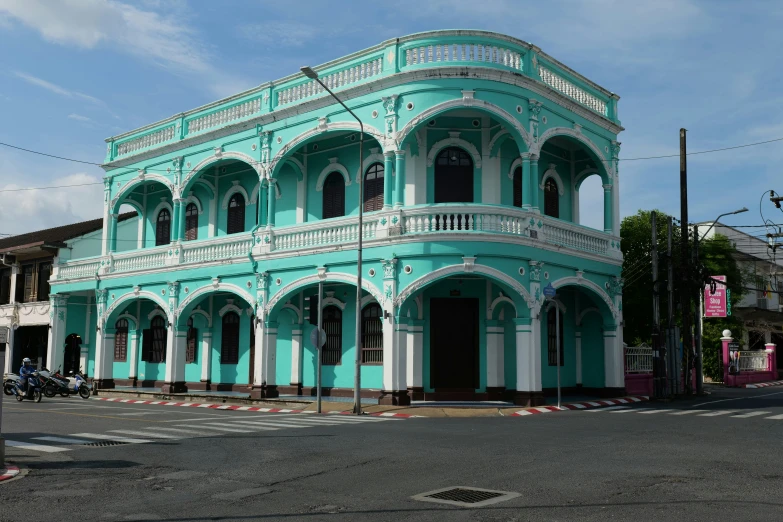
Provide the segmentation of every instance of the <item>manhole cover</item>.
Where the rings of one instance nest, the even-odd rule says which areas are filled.
[[[458,486],[456,487],[451,487],[420,494],[412,497],[415,500],[447,504],[465,507],[481,507],[512,499],[521,495],[517,493],[492,490],[469,487]]]
[[[82,446],[96,447],[113,446],[129,444],[127,442],[115,441],[101,441],[97,442],[94,442],[82,444]]]

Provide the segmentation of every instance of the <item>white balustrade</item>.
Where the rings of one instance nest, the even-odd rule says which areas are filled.
[[[544,221],[543,230],[546,243],[596,254],[607,255],[609,251],[609,240],[604,233],[597,231],[591,231],[588,229],[549,219]]]
[[[258,113],[261,111],[261,98],[256,98],[231,107],[216,111],[207,115],[201,116],[188,121],[187,126],[188,133],[196,133],[216,127],[225,125],[240,120]]]
[[[245,234],[240,237],[229,237],[218,240],[211,240],[204,244],[186,242],[182,245],[183,253],[182,263],[200,263],[240,257],[247,257],[252,248],[253,240]]]
[[[100,260],[95,260],[85,261],[80,260],[61,264],[58,268],[56,280],[71,279],[76,279],[88,277],[92,277],[97,273],[101,266]]]
[[[330,90],[336,90],[343,87],[360,82],[364,80],[382,74],[383,58],[379,57],[343,70],[322,76],[320,79]],[[321,85],[313,79],[307,82],[290,88],[277,91],[277,105],[279,106],[297,102],[303,99],[324,93],[326,92]]]
[[[625,373],[652,373],[653,369],[653,357],[652,348],[646,345],[642,345],[637,347],[627,347],[625,353]]]
[[[450,62],[467,62],[490,63],[500,65],[517,70],[522,70],[523,64],[522,57],[519,52],[506,48],[494,45],[471,43],[454,43],[452,44],[444,44],[428,45],[409,48],[405,50],[406,65],[428,64]]]
[[[165,265],[168,247],[165,249],[158,249],[152,252],[146,252],[142,250],[119,254],[114,257],[112,269],[113,272],[119,272],[139,270],[162,267]]]
[[[172,125],[146,135],[117,144],[117,157],[122,156],[153,146],[169,141],[174,137],[175,127],[172,123]]]
[[[564,79],[555,73],[543,67],[539,67],[540,76],[543,82],[555,90],[573,99],[582,105],[602,115],[607,116],[607,107],[606,103],[583,89]]]
[[[768,371],[768,363],[770,358],[766,351],[741,351],[739,354],[739,368],[740,372]]]
[[[354,242],[358,240],[358,225],[355,218],[350,218],[331,223],[324,222],[317,225],[297,226],[295,230],[291,231],[284,229],[275,233],[274,243],[274,250],[286,250],[307,248],[335,244]],[[363,240],[375,239],[378,225],[376,220],[363,222]]]

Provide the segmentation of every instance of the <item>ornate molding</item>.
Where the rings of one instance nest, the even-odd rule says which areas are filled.
[[[245,202],[245,206],[251,206],[251,198],[248,194],[246,190],[240,184],[239,180],[233,180],[233,186],[229,188],[223,198],[222,205],[221,205],[223,210],[227,210],[231,198],[234,194],[239,193],[243,196]]]
[[[545,131],[536,141],[535,145],[530,151],[539,154],[544,143],[549,139],[555,136],[568,136],[578,141],[590,149],[596,156],[600,162],[604,164],[608,175],[612,177],[613,169],[611,165],[607,162],[606,157],[602,150],[588,137],[584,134],[576,131],[572,128],[564,127],[554,127]]]
[[[351,178],[346,167],[337,162],[338,158],[334,157],[329,159],[329,163],[320,173],[317,179],[316,186],[316,191],[321,193],[327,176],[333,172],[337,172],[341,174],[345,181],[345,186],[351,186]]]
[[[463,149],[470,154],[473,158],[475,168],[481,168],[481,155],[475,146],[467,141],[459,137],[460,132],[453,131],[455,132],[449,132],[450,137],[436,142],[431,148],[427,157],[427,166],[433,166],[435,157],[441,150],[450,146],[455,146]]]
[[[218,312],[219,317],[223,317],[226,313],[231,312],[235,312],[236,314],[241,316],[243,310],[238,306],[234,304],[234,299],[226,298],[227,304],[221,308]]]
[[[554,179],[558,187],[558,191],[560,196],[564,196],[564,184],[562,180],[556,170],[556,165],[553,163],[551,163],[547,166],[549,167],[542,176],[541,181],[539,188],[543,190],[545,188],[545,184],[546,180],[550,177]]]
[[[370,166],[376,163],[384,164],[384,155],[380,153],[381,149],[376,147],[370,149],[371,154],[366,157],[362,163],[362,167],[359,173],[357,171],[356,182],[360,182],[360,177],[368,170]]]
[[[181,190],[187,189],[191,181],[201,171],[212,164],[219,161],[229,159],[233,159],[245,162],[255,170],[260,177],[264,172],[263,166],[256,160],[250,156],[243,153],[231,151],[223,151],[218,157],[217,153],[202,160],[187,173],[180,185]]]
[[[269,300],[265,307],[265,313],[268,315],[283,298],[287,298],[294,290],[318,283],[319,279],[323,281],[334,281],[347,283],[356,286],[357,278],[355,275],[337,272],[327,272],[326,268],[320,267],[318,269],[319,273],[301,278],[291,283],[282,288]],[[379,303],[383,302],[382,294],[379,289],[366,279],[362,278],[362,288],[374,296]]]

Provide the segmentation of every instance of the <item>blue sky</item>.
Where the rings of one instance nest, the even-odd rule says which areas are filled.
[[[104,158],[104,138],[295,72],[302,64],[319,64],[394,37],[431,29],[468,28],[498,31],[530,42],[621,97],[619,111],[623,126],[621,159],[678,153],[678,128],[689,129],[688,150],[705,150],[783,137],[783,72],[778,54],[783,47],[783,2],[755,0],[733,1],[660,0],[654,1],[398,0],[392,4],[366,1],[159,0],[121,1],[97,0],[0,0],[0,141],[53,154],[99,162]],[[689,157],[690,220],[710,220],[722,212],[746,206],[752,211],[725,221],[736,224],[760,224],[759,199],[765,189],[783,190],[783,141],[767,145]],[[0,233],[17,233],[101,216],[101,186],[66,189],[0,193]],[[629,161],[620,165],[622,215],[656,207],[679,216],[679,162],[675,159]],[[22,187],[87,183],[101,180],[101,168],[44,158],[0,147],[0,190]],[[600,187],[594,186],[584,197],[600,206]],[[764,216],[781,221],[772,206],[764,203]]]

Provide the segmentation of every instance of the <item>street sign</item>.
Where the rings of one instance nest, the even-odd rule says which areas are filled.
[[[8,332],[9,332],[8,328],[4,327],[0,327],[0,344],[4,344],[8,342]]]
[[[319,344],[318,334],[319,330],[316,328],[311,331],[310,340],[311,344],[318,349],[322,348],[326,343],[326,332],[322,329],[320,329],[320,342]]]
[[[730,352],[735,351],[739,351],[740,347],[740,343],[737,341],[732,341],[728,343],[728,349]]]
[[[543,292],[544,296],[549,299],[554,298],[556,295],[556,290],[552,285],[550,282],[548,285],[544,287]]]
[[[710,284],[705,285],[704,292],[704,317],[708,318],[727,317],[727,289],[725,284],[726,280],[726,276],[710,276],[714,279],[723,283],[716,283],[714,293],[713,292]]]

